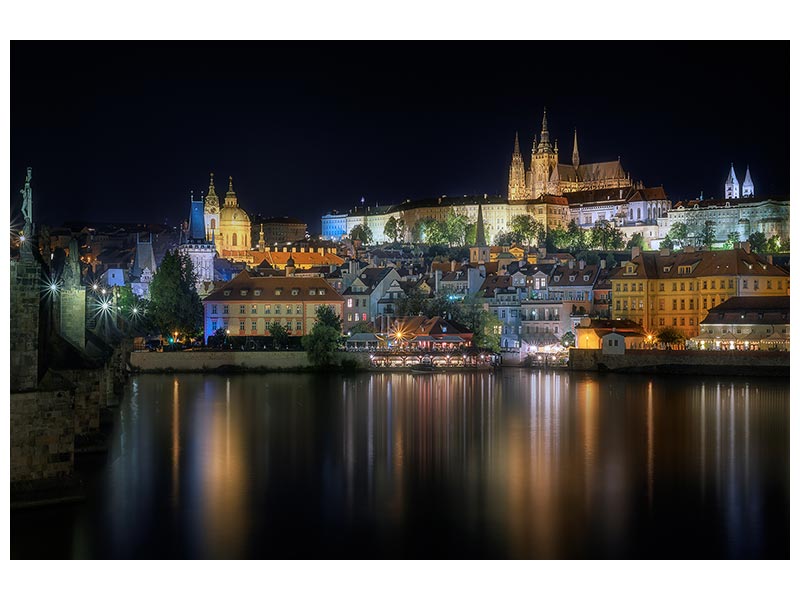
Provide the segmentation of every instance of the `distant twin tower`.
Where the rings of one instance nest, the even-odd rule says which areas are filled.
[[[740,189],[738,180],[735,173],[733,164],[732,162],[730,172],[725,184],[725,199],[736,199],[740,198]],[[754,185],[750,173],[748,164],[746,170],[746,174],[744,182],[741,188],[741,198],[754,197]]]

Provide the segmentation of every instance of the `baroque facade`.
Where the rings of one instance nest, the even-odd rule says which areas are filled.
[[[214,242],[219,256],[234,259],[245,255],[251,248],[251,228],[249,215],[239,205],[237,196],[233,188],[232,177],[229,177],[229,187],[224,200],[224,205],[220,208],[214,185],[213,173],[211,173],[208,193],[205,198],[204,211],[204,217],[206,233],[206,239]]]

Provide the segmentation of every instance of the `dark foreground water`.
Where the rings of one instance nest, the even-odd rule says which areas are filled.
[[[132,378],[117,415],[107,457],[81,461],[81,472],[91,483],[88,501],[76,505],[11,513],[12,557],[315,558],[445,557],[506,558],[789,557],[789,380],[689,379],[506,370],[494,374],[236,375],[149,375]]]

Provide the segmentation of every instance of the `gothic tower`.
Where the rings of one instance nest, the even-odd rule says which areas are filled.
[[[214,260],[216,252],[215,245],[207,239],[204,221],[204,204],[202,200],[195,201],[192,194],[190,201],[190,212],[186,238],[179,248],[180,252],[189,257],[192,263],[196,277],[196,285],[198,292],[202,297],[205,291],[205,284],[213,282],[214,276]]]
[[[518,132],[515,136],[514,151],[513,149],[511,164],[509,168],[508,198],[509,202],[523,201],[527,198],[525,167],[522,155],[520,151]]]
[[[731,167],[729,175],[725,185],[725,199],[738,199],[740,195],[739,183],[735,173],[733,163],[731,163]]]
[[[577,131],[575,128],[574,133],[574,141],[572,157],[572,162],[575,169],[579,167],[580,162],[579,157],[578,144],[577,135]]]
[[[206,240],[211,241],[216,237],[216,231],[219,226],[219,200],[216,194],[214,184],[214,175],[212,171],[210,174],[210,181],[208,193],[205,198],[204,213]]]
[[[748,164],[746,171],[746,175],[742,187],[742,197],[745,198],[750,197],[754,197],[754,185],[750,173]]]
[[[558,153],[557,148],[554,148],[550,141],[546,111],[545,107],[542,123],[542,129],[540,135],[540,140],[535,152],[532,156],[529,194],[530,198],[536,199],[545,193],[549,193],[548,185],[552,172],[556,169],[558,162]],[[553,191],[558,194],[558,189]]]

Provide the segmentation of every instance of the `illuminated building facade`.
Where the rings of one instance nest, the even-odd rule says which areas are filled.
[[[635,321],[647,331],[655,332],[665,327],[676,327],[688,338],[698,335],[700,323],[711,309],[733,296],[783,296],[789,294],[789,272],[750,252],[747,243],[731,250],[701,251],[688,247],[681,251],[640,252],[634,247],[631,260],[625,262],[608,276],[612,284],[611,303],[611,316]]]
[[[219,329],[227,330],[229,336],[269,336],[269,326],[275,322],[289,328],[292,336],[302,336],[309,333],[316,321],[316,310],[323,305],[330,306],[341,319],[344,301],[340,294],[330,286],[324,278],[278,277],[261,276],[246,270],[221,287],[216,289],[203,300],[204,314],[204,328],[206,340]]]

